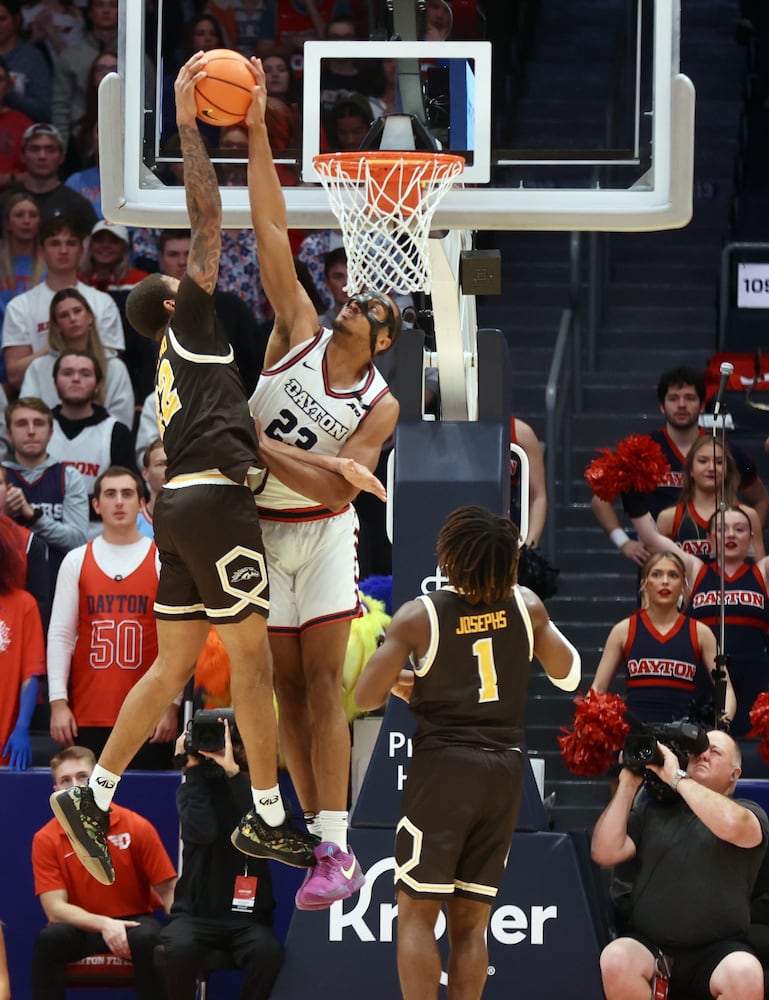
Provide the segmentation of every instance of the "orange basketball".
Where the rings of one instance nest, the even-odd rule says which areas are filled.
[[[250,104],[255,81],[247,59],[237,51],[226,49],[214,49],[206,53],[206,76],[195,85],[195,94],[198,119],[213,125],[223,127],[237,124],[243,121]]]

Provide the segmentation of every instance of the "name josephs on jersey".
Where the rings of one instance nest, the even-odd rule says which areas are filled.
[[[485,632],[491,630],[502,629],[507,627],[507,615],[505,610],[500,611],[468,616],[460,616],[458,626],[456,630],[457,635]]]

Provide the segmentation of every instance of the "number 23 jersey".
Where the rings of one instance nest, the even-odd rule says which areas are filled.
[[[333,335],[332,331],[321,328],[314,337],[295,346],[276,365],[263,371],[249,403],[252,415],[258,419],[265,433],[272,438],[322,455],[335,456],[381,398],[390,393],[387,383],[372,363],[361,382],[353,388],[335,389],[331,386],[327,367],[326,350]],[[318,507],[317,503],[284,485],[274,475],[269,475],[257,499],[259,508],[281,509]]]

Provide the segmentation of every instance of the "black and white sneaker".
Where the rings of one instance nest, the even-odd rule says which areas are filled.
[[[243,818],[231,836],[232,843],[241,852],[252,857],[272,859],[294,867],[307,868],[316,863],[314,849],[320,843],[319,839],[308,832],[293,827],[287,817],[282,824],[276,827],[269,826],[253,808]]]
[[[77,856],[90,875],[103,885],[112,885],[115,880],[115,875],[106,835],[109,827],[109,811],[102,810],[96,805],[92,789],[87,786],[73,786],[53,793],[49,801],[55,816],[64,830]]]

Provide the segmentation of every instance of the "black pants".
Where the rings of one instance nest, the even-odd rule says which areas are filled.
[[[32,963],[32,1000],[65,1000],[64,978],[66,965],[91,955],[110,951],[100,934],[81,930],[69,924],[51,924],[42,930],[36,939]],[[135,971],[135,986],[137,1000],[164,1000],[165,992],[161,977],[157,974],[154,964],[154,950],[158,942],[161,926],[153,916],[144,914],[120,919],[139,921],[140,926],[127,929],[127,938]]]
[[[164,977],[169,1000],[194,1000],[197,976],[204,968],[206,955],[215,949],[230,952],[234,966],[244,971],[244,980],[240,996],[241,1000],[267,1000],[284,960],[283,948],[270,927],[254,922],[251,918],[234,915],[230,919],[200,918],[179,914],[173,916],[161,932],[160,941],[164,948],[158,949],[157,956]]]

